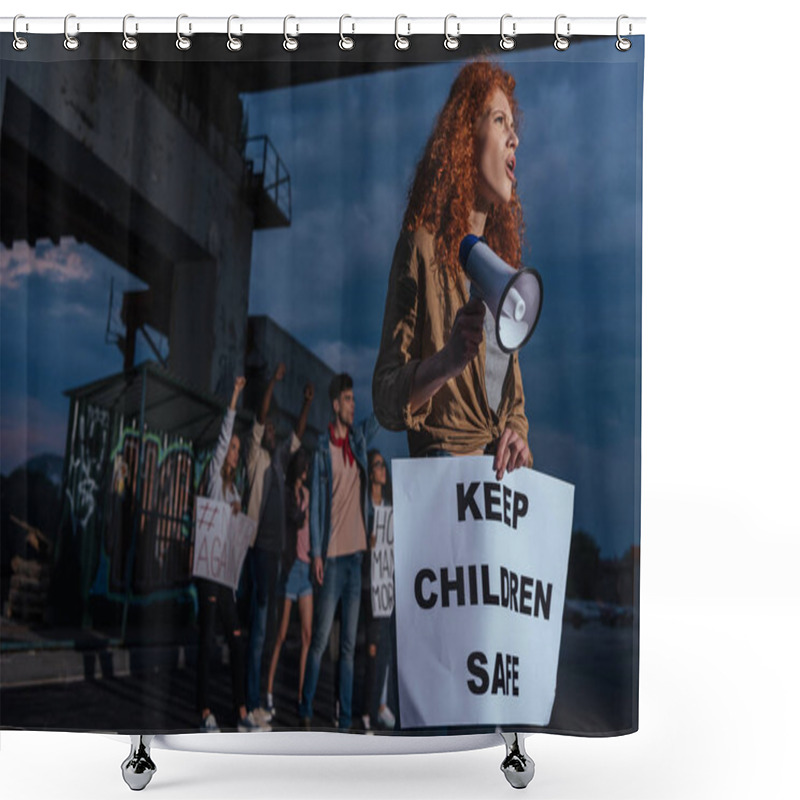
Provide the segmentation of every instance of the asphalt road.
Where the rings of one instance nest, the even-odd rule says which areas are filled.
[[[0,725],[5,728],[82,731],[142,732],[188,732],[198,730],[199,721],[195,706],[195,674],[191,650],[187,651],[186,664],[178,666],[164,658],[131,657],[131,675],[106,674],[103,678],[0,689]],[[575,733],[630,732],[637,708],[635,631],[630,627],[614,628],[592,623],[576,629],[566,623],[563,630],[556,697],[549,730]],[[273,729],[292,729],[300,725],[296,709],[299,639],[291,631],[280,661],[274,693],[277,713]],[[236,730],[228,670],[218,657],[211,668],[211,706],[222,729]],[[333,729],[335,665],[328,657],[324,657],[315,704],[314,728]],[[364,670],[363,658],[357,653],[354,692],[354,727],[360,727],[360,703]]]

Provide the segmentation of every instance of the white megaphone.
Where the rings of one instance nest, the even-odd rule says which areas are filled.
[[[486,303],[495,320],[497,341],[503,352],[512,353],[519,349],[528,341],[538,321],[541,309],[543,291],[541,277],[536,270],[529,268],[514,269],[493,252],[483,239],[473,235],[467,235],[460,244],[459,255],[461,264],[471,282],[471,296],[477,296]]]

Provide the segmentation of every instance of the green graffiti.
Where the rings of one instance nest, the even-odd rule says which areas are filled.
[[[150,432],[146,432],[143,437],[145,443],[154,443],[157,448],[157,466],[161,467],[166,459],[173,454],[185,454],[194,459],[194,449],[192,443],[179,440],[165,446],[161,438],[167,434],[160,435]],[[110,461],[123,452],[126,441],[130,438],[137,441],[141,440],[140,431],[133,427],[125,427],[120,433],[117,441],[110,454]]]

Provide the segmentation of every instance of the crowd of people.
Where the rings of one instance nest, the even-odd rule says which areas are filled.
[[[315,388],[307,383],[295,428],[285,440],[277,442],[275,421],[269,413],[275,384],[286,376],[286,367],[281,362],[269,380],[249,435],[244,458],[246,491],[240,493],[234,481],[242,445],[233,430],[238,402],[246,379],[237,378],[210,465],[206,493],[210,499],[231,504],[233,513],[245,513],[254,521],[256,533],[239,582],[250,592],[249,632],[245,649],[233,588],[198,577],[199,630],[197,703],[203,731],[220,730],[208,699],[208,675],[217,611],[229,646],[232,693],[240,731],[268,731],[277,713],[272,689],[295,601],[299,610],[301,643],[297,687],[297,712],[302,727],[310,728],[322,659],[329,642],[337,608],[341,604],[339,640],[337,722],[339,729],[353,728],[354,663],[359,618],[365,629],[367,667],[360,720],[363,729],[394,728],[396,717],[386,702],[394,638],[389,620],[373,616],[369,590],[371,533],[375,508],[390,502],[385,458],[367,446],[379,427],[373,414],[356,426],[353,381],[347,373],[335,376],[328,389],[333,421],[321,436],[311,457],[301,445]],[[279,617],[274,645],[265,661],[270,616]],[[262,671],[269,664],[265,693],[262,689]]]
[[[338,374],[328,390],[333,420],[309,460],[299,447],[314,389],[307,386],[295,433],[278,446],[268,414],[274,384],[284,373],[279,366],[265,393],[247,452],[248,513],[259,528],[249,563],[252,586],[251,627],[246,662],[232,597],[224,597],[220,587],[200,587],[201,659],[206,656],[208,629],[218,608],[231,651],[233,691],[242,730],[265,729],[274,713],[272,689],[293,602],[297,602],[301,618],[302,645],[298,683],[298,710],[302,726],[310,727],[323,654],[330,638],[336,610],[340,607],[338,678],[339,728],[348,729],[353,725],[353,672],[359,617],[366,623],[367,676],[362,713],[365,728],[378,721],[391,728],[395,717],[383,694],[394,636],[393,619],[373,618],[362,598],[362,570],[369,547],[371,511],[388,500],[385,460],[367,447],[380,422],[387,430],[406,431],[410,456],[456,456],[493,454],[498,481],[506,471],[532,466],[522,379],[517,352],[509,353],[498,344],[492,310],[470,292],[470,285],[459,265],[459,245],[467,234],[481,239],[507,264],[519,269],[522,255],[522,206],[516,187],[519,112],[513,76],[484,58],[464,65],[456,78],[418,164],[390,270],[380,346],[372,386],[374,416],[355,426],[352,379]],[[212,465],[217,471],[211,495],[240,507],[240,499],[230,479],[239,457],[239,441],[232,435],[233,415],[243,379],[238,379]],[[284,597],[279,633],[271,657],[266,696],[261,695],[261,668],[268,608],[275,608],[279,593]],[[206,730],[217,727],[206,700],[206,670],[201,665],[197,696]]]

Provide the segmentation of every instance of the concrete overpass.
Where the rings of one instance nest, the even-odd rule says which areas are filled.
[[[282,50],[282,36],[246,36],[243,51],[230,53],[219,35],[197,35],[190,50],[178,52],[172,35],[143,35],[138,51],[124,51],[116,34],[85,34],[78,51],[67,53],[59,36],[36,36],[26,52],[16,53],[7,34],[0,37],[0,105],[3,114],[0,135],[0,239],[7,248],[16,240],[58,239],[68,235],[85,242],[148,284],[149,291],[127,295],[122,309],[128,335],[120,343],[126,368],[133,365],[136,331],[148,325],[169,339],[168,370],[200,390],[224,394],[244,366],[252,236],[255,229],[291,224],[290,172],[266,139],[247,147],[240,94],[450,59],[457,61],[480,52],[498,53],[496,37],[466,37],[458,51],[446,52],[439,36],[415,36],[411,49],[400,54],[389,36],[358,36],[355,51],[342,52],[334,35],[305,35],[294,54]],[[542,45],[545,37],[521,37],[519,47]],[[264,157],[249,160],[246,156],[261,149]]]

